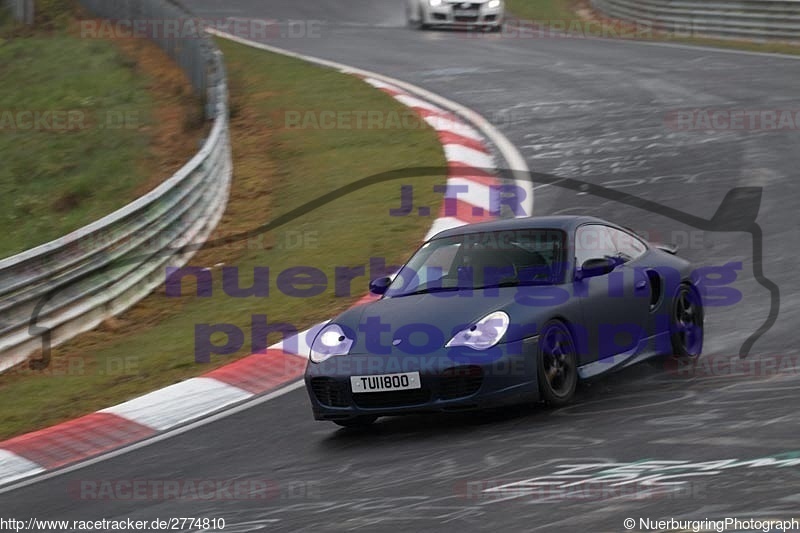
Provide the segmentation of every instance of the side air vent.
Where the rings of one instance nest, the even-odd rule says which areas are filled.
[[[663,281],[660,275],[654,270],[647,270],[646,273],[651,287],[650,298],[650,305],[649,307],[650,311],[654,311],[660,303],[663,296]]]

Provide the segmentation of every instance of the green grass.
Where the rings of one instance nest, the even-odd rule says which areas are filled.
[[[110,42],[82,39],[58,32],[45,35],[35,34],[0,41],[0,70],[3,80],[0,84],[0,212],[0,257],[4,257],[61,236],[109,213],[133,199],[135,190],[149,177],[141,167],[130,162],[139,161],[148,149],[149,135],[141,126],[151,121],[153,101],[147,90],[145,79],[136,73]],[[44,113],[49,111],[68,112],[77,119],[70,129],[48,121],[32,126],[20,112]],[[128,128],[108,127],[107,122],[123,116],[135,117]]]
[[[543,21],[556,21],[571,20],[575,18],[575,14],[573,10],[575,0],[506,0],[506,5],[509,12],[516,18]]]
[[[541,21],[551,26],[564,24],[568,29],[572,21],[579,23],[581,19],[577,12],[579,4],[574,0],[507,0],[508,11],[517,19]],[[800,45],[777,41],[759,42],[735,39],[719,39],[708,37],[686,37],[654,32],[639,38],[643,40],[672,42],[724,48],[738,49],[751,51],[790,54],[800,54]],[[615,26],[601,30],[597,26],[582,24],[579,28],[585,35],[609,37],[613,37],[615,32],[620,33],[619,28]],[[635,35],[632,29],[628,34]],[[580,5],[585,8],[585,3]]]
[[[355,279],[351,297],[334,297],[332,280],[324,293],[307,299],[283,295],[276,287],[276,275],[295,265],[320,268],[331,281],[334,267],[364,265],[372,257],[385,257],[390,262],[403,261],[418,245],[434,218],[430,217],[389,217],[388,210],[399,205],[400,185],[413,185],[418,205],[428,205],[436,214],[442,195],[433,192],[433,185],[444,183],[445,160],[434,131],[426,127],[405,129],[283,129],[284,111],[376,111],[383,114],[408,112],[400,103],[354,77],[310,65],[303,62],[221,41],[229,72],[233,114],[231,130],[235,173],[230,203],[217,235],[252,229],[341,186],[381,172],[418,166],[436,166],[442,174],[401,180],[368,187],[338,199],[252,241],[202,250],[190,264],[209,267],[223,263],[240,268],[242,286],[249,286],[254,266],[269,266],[271,273],[269,297],[231,298],[222,293],[220,268],[214,268],[214,297],[167,298],[162,292],[153,295],[102,329],[85,335],[54,351],[52,370],[41,375],[27,370],[0,377],[0,400],[4,415],[0,421],[0,438],[49,425],[205,372],[248,353],[251,315],[267,314],[269,323],[289,322],[303,329],[344,309],[366,293],[368,279]],[[209,365],[194,362],[194,325],[221,322],[235,324],[246,332],[246,344],[234,355],[213,357]],[[305,245],[287,248],[287,236],[306,235]],[[185,292],[191,292],[194,284],[186,282]]]

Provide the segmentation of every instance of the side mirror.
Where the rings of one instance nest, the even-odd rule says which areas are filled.
[[[605,257],[603,258],[594,258],[586,260],[581,266],[581,267],[576,273],[576,279],[578,280],[605,275],[614,270],[619,263],[615,258],[609,257]]]
[[[388,277],[382,277],[371,281],[369,285],[369,289],[371,293],[378,295],[383,295],[386,291],[392,282],[392,278]]]

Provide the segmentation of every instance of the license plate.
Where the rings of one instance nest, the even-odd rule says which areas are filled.
[[[352,393],[379,392],[416,389],[421,388],[419,372],[410,372],[408,373],[387,374],[381,375],[359,376],[350,376]]]
[[[454,10],[454,16],[461,17],[477,17],[478,15],[478,11],[474,10]]]

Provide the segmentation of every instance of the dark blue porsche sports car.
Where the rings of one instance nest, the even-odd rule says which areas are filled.
[[[703,308],[699,275],[669,247],[650,243],[626,228],[592,217],[556,216],[509,219],[464,226],[444,231],[425,242],[395,276],[372,280],[369,290],[383,297],[372,303],[349,309],[323,327],[312,342],[305,379],[315,418],[347,426],[371,424],[378,416],[437,411],[460,411],[538,399],[555,406],[566,404],[573,396],[577,382],[660,354],[688,358],[700,356],[703,342]]]

